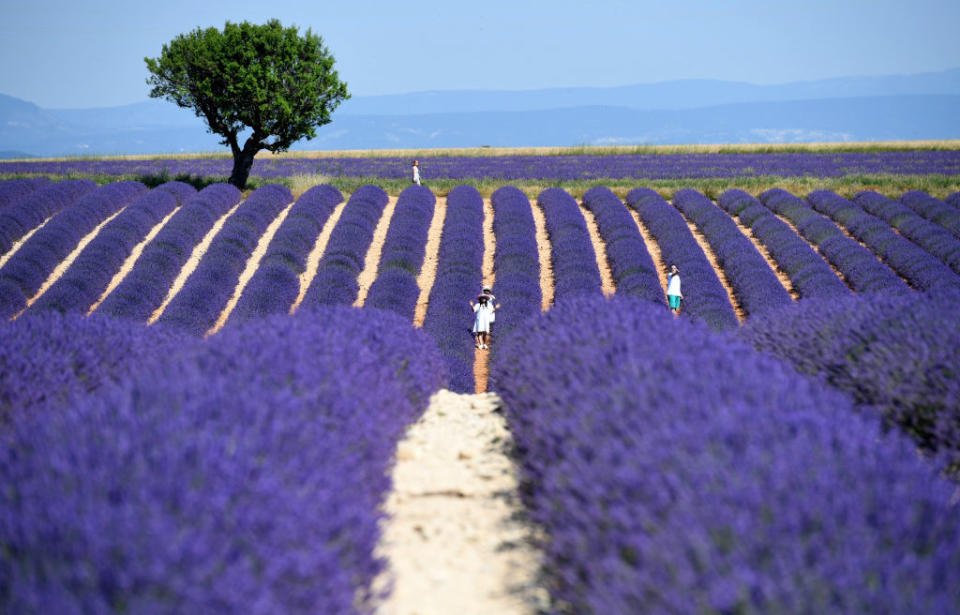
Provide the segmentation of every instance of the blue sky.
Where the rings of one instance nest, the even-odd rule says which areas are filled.
[[[708,78],[764,84],[857,75],[911,74],[960,67],[960,40],[956,35],[960,6],[957,0],[783,0],[704,1],[586,0],[447,2],[328,1],[164,0],[149,2],[106,0],[0,0],[0,92],[52,108],[76,108],[125,104],[148,99],[144,56],[158,56],[164,43],[194,27],[222,27],[225,20],[261,22],[273,17],[320,34],[336,58],[338,71],[354,96],[430,90],[483,89],[530,89],[573,86],[609,86],[692,78]]]

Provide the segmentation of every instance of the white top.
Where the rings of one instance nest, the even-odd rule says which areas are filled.
[[[414,166],[412,167],[413,177],[413,181],[418,184],[420,184],[420,171],[419,166]]]
[[[489,302],[485,305],[481,305],[480,303],[474,304],[473,309],[475,313],[475,321],[473,329],[473,333],[482,332],[489,332],[491,319],[494,313],[494,309],[492,303]]]
[[[681,286],[681,282],[679,274],[670,274],[668,280],[667,295],[673,295],[682,297]]]

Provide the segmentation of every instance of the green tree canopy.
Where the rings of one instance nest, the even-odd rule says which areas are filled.
[[[273,152],[286,151],[295,141],[316,136],[316,128],[331,121],[331,112],[350,95],[334,68],[334,58],[323,44],[322,38],[308,30],[302,36],[295,27],[284,28],[276,18],[263,25],[227,22],[223,30],[198,28],[187,34],[182,34],[163,46],[160,58],[144,58],[151,76],[146,81],[152,86],[150,97],[170,100],[181,107],[192,108],[198,117],[204,118],[210,131],[223,137],[221,143],[230,146],[235,161],[229,183],[244,188],[256,153],[263,149]],[[241,147],[238,138],[246,128],[253,131]]]

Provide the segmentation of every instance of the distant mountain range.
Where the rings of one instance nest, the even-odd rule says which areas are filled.
[[[498,146],[502,147],[592,145],[900,140],[960,138],[960,68],[942,72],[900,76],[855,77],[772,85],[706,80],[688,80],[605,88],[559,88],[523,91],[438,91],[379,96],[356,96],[334,111],[332,123],[319,129],[317,138],[296,144],[294,149],[352,149]],[[224,150],[217,136],[207,133],[201,119],[169,102],[154,100],[118,107],[83,109],[44,109],[26,101],[0,94],[0,157],[94,154],[145,154]]]

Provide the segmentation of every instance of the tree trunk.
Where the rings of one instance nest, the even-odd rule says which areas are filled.
[[[260,149],[250,139],[247,142],[242,150],[233,149],[234,163],[233,169],[228,182],[241,190],[245,189],[247,180],[256,154]]]

